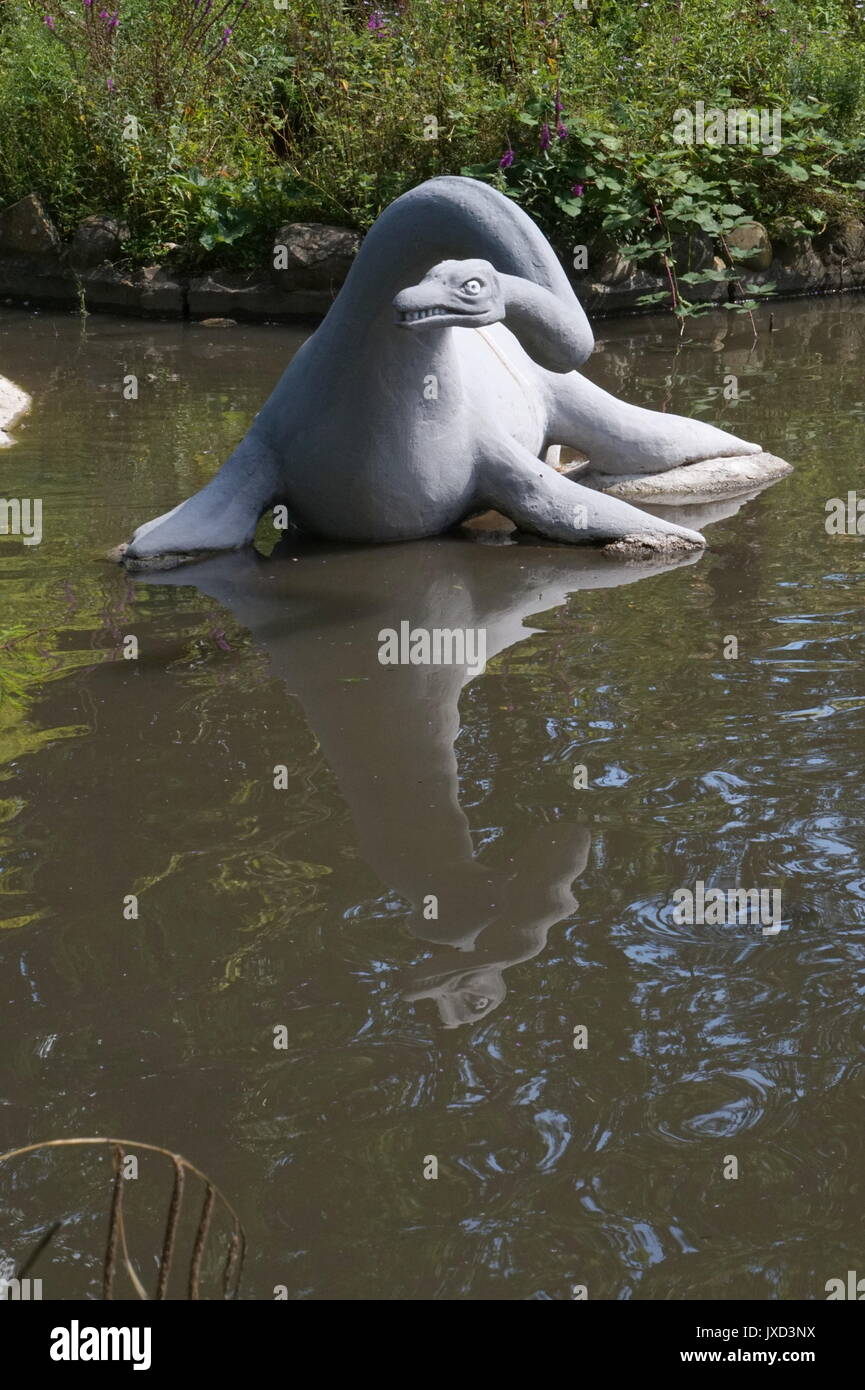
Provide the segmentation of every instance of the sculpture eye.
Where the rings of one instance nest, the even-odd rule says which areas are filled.
[[[481,282],[476,279],[470,279],[464,283],[462,287],[463,291],[470,295],[475,296],[481,292],[482,286]]]

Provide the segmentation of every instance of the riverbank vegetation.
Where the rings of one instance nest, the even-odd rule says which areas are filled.
[[[758,219],[774,234],[788,225],[813,236],[834,219],[862,213],[865,186],[865,5],[841,0],[587,0],[363,0],[7,0],[0,4],[0,207],[35,190],[66,236],[87,214],[115,213],[129,225],[128,258],[139,265],[170,254],[187,269],[212,264],[243,266],[262,261],[277,225],[313,219],[366,229],[388,202],[425,177],[465,171],[494,182],[529,209],[564,254],[577,243],[605,241],[625,249],[629,260],[655,257],[684,231],[719,238],[744,218]],[[694,111],[715,109],[765,112],[764,136],[750,143],[675,138],[682,110]]]

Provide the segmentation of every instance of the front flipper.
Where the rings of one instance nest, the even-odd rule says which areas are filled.
[[[577,372],[564,375],[548,374],[547,382],[550,399],[548,435],[550,442],[569,446],[589,455],[591,473],[614,474],[653,474],[702,460],[745,456],[760,453],[760,446],[743,440],[699,420],[642,408],[617,399]]]
[[[209,483],[197,493],[168,512],[140,526],[120,558],[131,567],[167,568],[203,553],[236,549],[252,541],[259,518],[276,499],[278,484],[278,468],[276,456],[269,445],[253,433],[247,435]]]
[[[691,549],[706,546],[701,533],[656,518],[618,499],[584,487],[558,473],[511,438],[499,436],[492,439],[479,464],[479,500],[486,506],[501,512],[523,530],[557,541],[581,544],[616,544],[616,548],[638,552],[647,550]]]

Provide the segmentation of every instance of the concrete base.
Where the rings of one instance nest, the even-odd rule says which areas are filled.
[[[129,572],[154,572],[173,569],[211,557],[215,552],[206,550],[182,553],[175,553],[125,560],[128,543],[122,543],[107,552],[106,559],[116,563],[124,563]]]
[[[609,557],[639,560],[653,560],[668,561],[683,556],[700,553],[703,547],[680,536],[640,532],[632,535],[626,535],[601,547],[601,553]]]
[[[791,473],[792,465],[772,454],[761,452],[754,454],[734,457],[709,459],[650,475],[606,474],[592,471],[590,463],[568,470],[568,476],[581,484],[620,498],[636,505],[653,501],[673,506],[701,502],[753,492]]]

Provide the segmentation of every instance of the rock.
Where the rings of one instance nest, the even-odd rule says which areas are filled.
[[[708,459],[653,474],[606,474],[589,470],[580,475],[579,481],[585,485],[613,495],[638,506],[655,501],[668,505],[702,501],[748,493],[793,472],[792,465],[766,451],[752,454]]]
[[[7,257],[0,252],[0,296],[9,296],[12,302],[25,306],[31,301],[35,304],[59,308],[74,308],[79,300],[74,278],[58,259],[26,257]]]
[[[626,535],[601,547],[601,554],[614,558],[629,558],[638,559],[667,558],[675,555],[696,552],[702,549],[700,542],[683,537],[659,533],[638,533]]]
[[[0,212],[0,253],[13,256],[41,257],[56,256],[61,248],[61,239],[54,224],[37,195],[32,193]]]
[[[142,269],[135,279],[140,292],[140,313],[146,317],[183,317],[185,310],[185,290],[182,284],[178,283],[165,268],[155,265]]]
[[[715,250],[714,238],[694,227],[673,234],[668,254],[677,275],[693,271],[698,271],[712,267]],[[667,283],[663,254],[659,252],[648,257],[641,265],[646,270],[653,275],[661,278]]]
[[[640,306],[637,302],[643,295],[663,291],[669,296],[669,281],[662,254],[656,253],[639,262],[627,261],[625,254],[609,238],[603,237],[592,246],[595,254],[602,248],[604,253],[596,268],[591,286],[577,286],[577,291],[586,308],[601,313],[654,306]],[[715,245],[712,237],[696,228],[673,235],[669,253],[676,276],[712,268],[716,264]],[[683,282],[679,288],[686,299],[693,302],[726,299],[726,284],[716,281],[707,281],[694,285]],[[656,307],[665,308],[665,301],[659,301]]]
[[[249,275],[216,272],[191,280],[188,292],[188,303],[190,316],[195,319],[228,318],[238,319],[264,317],[276,297],[272,286]]]
[[[510,534],[517,529],[513,522],[499,512],[493,511],[486,512],[466,519],[460,524],[460,529],[482,536],[488,535],[493,537]]]
[[[107,262],[112,262],[119,258],[123,244],[129,238],[129,228],[115,218],[101,215],[93,215],[83,220],[74,233],[70,250],[70,260],[72,265],[79,269],[93,268]]]
[[[214,273],[191,281],[188,292],[189,315],[194,318],[229,317],[237,320],[270,321],[290,321],[307,318],[322,318],[329,308],[334,298],[332,292],[321,290],[305,290],[288,293],[275,292],[273,284],[264,282],[252,275]]]
[[[750,222],[734,228],[725,237],[735,265],[741,265],[751,270],[767,270],[773,259],[773,248],[765,227],[757,222]]]
[[[815,248],[819,253],[829,283],[838,290],[861,286],[865,277],[865,227],[858,218],[847,217],[833,224],[815,240]]]
[[[19,417],[29,410],[31,403],[31,398],[22,390],[13,383],[0,375],[0,448],[10,445],[14,442],[5,431],[5,427],[9,426]]]
[[[726,270],[726,263],[715,252],[715,239],[696,227],[678,236],[673,236],[673,252],[677,276],[695,274],[708,270]],[[726,279],[703,279],[692,285],[684,278],[679,287],[679,294],[691,304],[721,303],[729,297],[729,289]]]
[[[823,286],[827,273],[824,263],[815,250],[811,238],[802,223],[797,220],[781,227],[774,240],[775,257],[768,277],[775,282],[780,293],[791,293],[813,291]]]
[[[858,262],[865,259],[865,224],[853,217],[848,217],[831,225],[815,239],[814,244],[816,250],[820,253],[824,260]]]
[[[596,295],[605,288],[624,292],[617,295],[617,307],[628,307],[642,295],[660,288],[668,289],[669,285],[662,255],[658,253],[640,261],[627,260],[627,248],[621,248],[608,236],[602,235],[593,241],[590,253],[590,270],[582,274],[591,276],[591,293]],[[712,268],[715,251],[713,238],[695,228],[673,236],[670,253],[677,274]],[[701,299],[722,297],[726,289],[716,281],[697,286],[681,286],[688,299]],[[580,298],[588,291],[588,281],[578,282]]]
[[[667,295],[666,304],[669,304],[667,281],[651,275],[633,265],[633,273],[628,278],[609,285],[596,281],[576,281],[575,291],[586,312],[604,314],[665,307],[665,301],[659,301],[654,305],[645,306],[637,303],[643,296],[663,292]]]
[[[94,269],[81,274],[80,281],[84,304],[88,311],[98,311],[111,310],[136,314],[140,311],[141,292],[135,281],[133,273],[123,273],[106,263]]]
[[[596,273],[597,281],[605,285],[616,285],[633,278],[639,267],[634,262],[627,260],[621,251],[617,248],[603,259],[597,267]]]
[[[715,239],[697,228],[691,228],[671,237],[671,254],[678,274],[712,268],[715,255]]]
[[[776,233],[773,245],[775,258],[778,263],[787,267],[792,267],[803,257],[813,250],[811,238],[801,221],[795,220],[782,225]]]
[[[90,311],[116,311],[144,317],[182,317],[184,310],[184,291],[181,285],[173,281],[161,267],[153,266],[132,272],[122,272],[106,262],[94,269],[81,274],[80,283],[86,308]]]
[[[271,274],[274,282],[286,291],[301,290],[332,290],[339,287],[346,278],[361,242],[361,235],[349,229],[314,223],[285,224],[276,232]]]
[[[588,263],[585,269],[575,270],[573,274],[583,279],[585,284],[591,281],[608,286],[615,285],[632,277],[639,269],[637,263],[628,260],[625,252],[612,237],[604,233],[597,233],[586,250]]]
[[[237,320],[228,318],[213,317],[201,320],[199,320],[197,326],[213,328],[224,328],[237,326]]]
[[[159,571],[172,569],[179,565],[192,563],[204,559],[207,553],[199,550],[174,554],[167,556],[127,557],[128,545],[118,545],[107,552],[107,559],[121,562],[128,571],[133,572]]]

